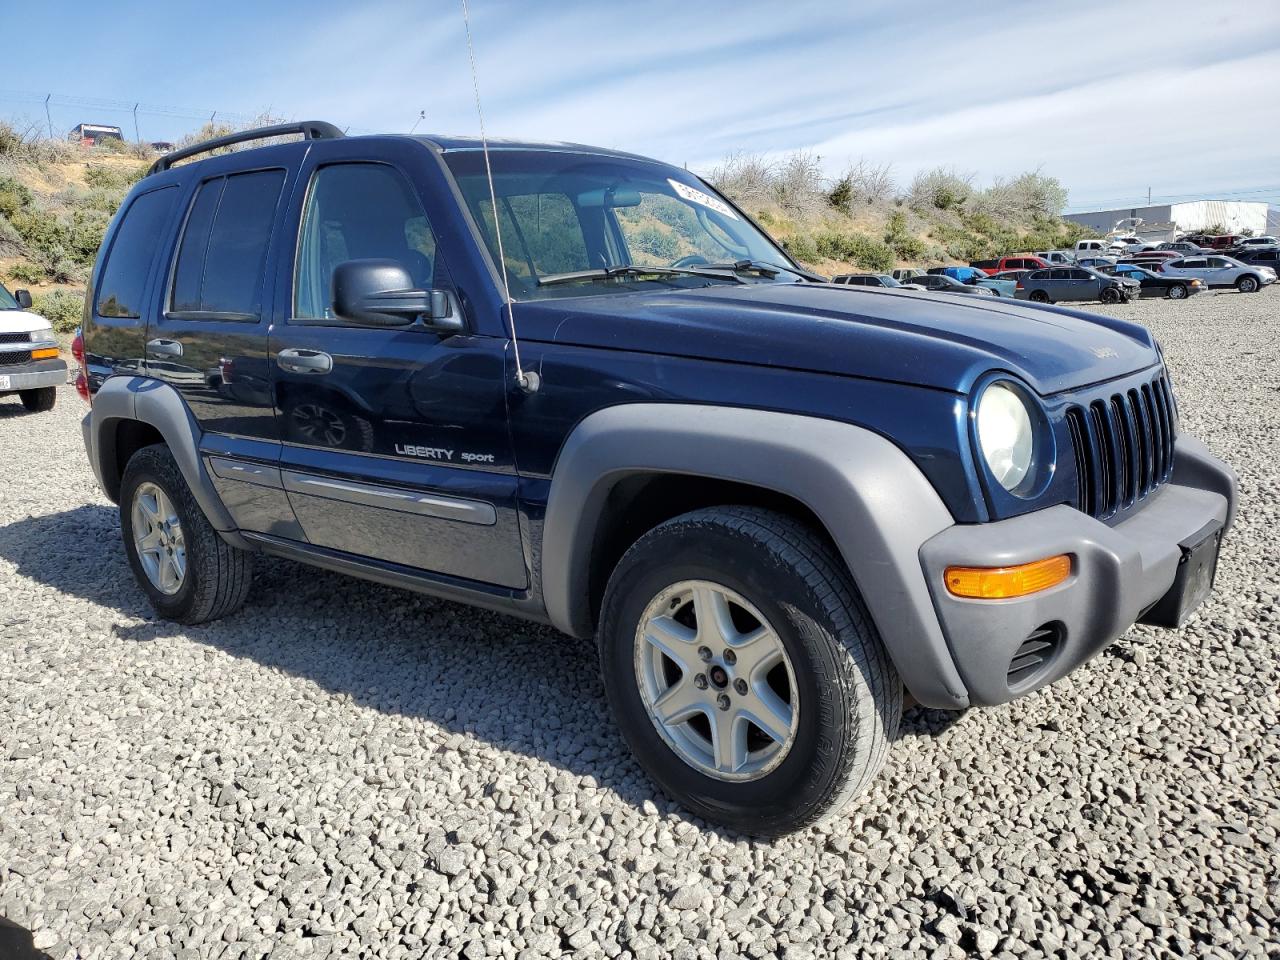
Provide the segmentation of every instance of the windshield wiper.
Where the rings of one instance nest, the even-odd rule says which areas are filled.
[[[771,278],[782,272],[786,272],[802,278],[819,282],[827,282],[826,278],[818,274],[788,266],[752,259],[743,259],[733,262],[719,262],[702,265],[703,269],[710,269],[727,270],[736,273],[752,273]]]
[[[694,276],[719,280],[729,280],[739,283],[746,283],[742,279],[733,274],[726,275],[723,271],[706,268],[648,267],[633,265],[624,265],[542,276],[538,280],[538,286],[544,286],[624,277],[667,276]]]

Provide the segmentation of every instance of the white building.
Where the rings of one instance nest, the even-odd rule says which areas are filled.
[[[1104,235],[1111,230],[1117,221],[1128,218],[1141,218],[1146,222],[1159,224],[1172,223],[1178,232],[1185,233],[1220,228],[1231,234],[1249,232],[1257,236],[1268,233],[1269,204],[1263,201],[1199,200],[1184,202],[1070,214],[1065,214],[1065,219],[1083,224]]]

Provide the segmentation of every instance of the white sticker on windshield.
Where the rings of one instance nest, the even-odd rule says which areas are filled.
[[[668,182],[680,197],[691,202],[696,203],[730,218],[736,220],[740,219],[730,206],[721,200],[695,188],[669,178]]]

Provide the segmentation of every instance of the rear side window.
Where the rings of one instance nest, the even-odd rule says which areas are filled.
[[[161,231],[169,216],[176,196],[176,188],[167,187],[140,195],[128,207],[117,230],[99,283],[96,311],[102,317],[140,318],[142,298],[149,270],[154,258]]]
[[[204,182],[197,192],[188,216],[175,267],[170,314],[186,319],[218,318],[256,321],[261,315],[261,295],[264,267],[276,207],[285,178],[283,170],[269,170],[230,176]]]

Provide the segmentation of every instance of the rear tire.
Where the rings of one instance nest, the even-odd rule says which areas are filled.
[[[1168,291],[1168,298],[1178,300],[1187,298],[1189,294],[1189,290],[1187,286],[1183,284],[1177,284],[1170,287]]]
[[[19,391],[19,397],[25,409],[29,412],[45,412],[54,408],[57,396],[56,388],[52,386]]]
[[[1042,290],[1034,290],[1029,295],[1029,299],[1033,302],[1045,304],[1050,302],[1049,298],[1046,292]]]
[[[790,517],[757,508],[736,506],[701,509],[669,520],[647,533],[628,550],[611,575],[602,607],[598,643],[606,692],[617,722],[640,763],[665,792],[695,814],[749,834],[773,836],[801,829],[835,815],[871,781],[881,766],[902,714],[902,685],[840,557],[824,539]],[[770,656],[763,657],[757,644],[765,643]],[[662,703],[668,704],[666,721],[660,717]],[[766,721],[757,727],[754,710]]]
[[[1242,293],[1253,293],[1258,291],[1261,287],[1259,280],[1255,277],[1251,275],[1240,276],[1236,283],[1237,290]]]
[[[240,608],[249,593],[253,574],[253,555],[227,544],[208,522],[167,446],[159,444],[140,449],[128,460],[121,483],[119,509],[122,534],[129,563],[138,582],[161,617],[186,624],[197,624],[225,617]]]

